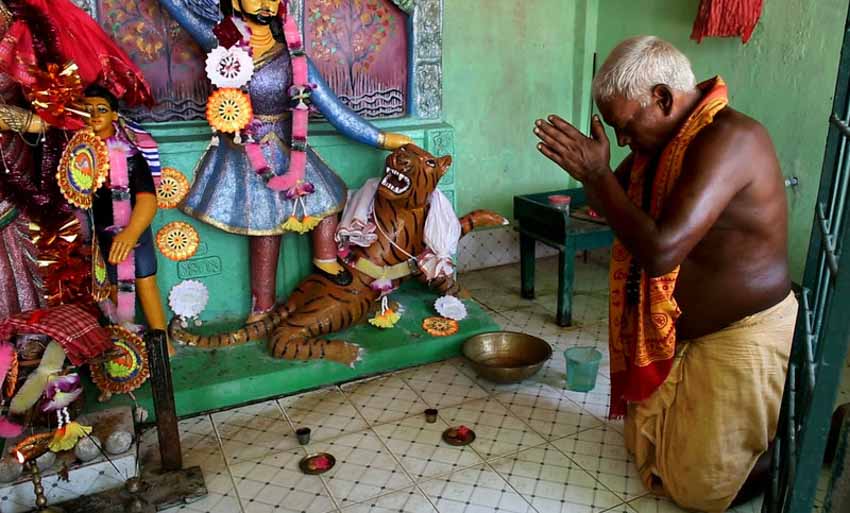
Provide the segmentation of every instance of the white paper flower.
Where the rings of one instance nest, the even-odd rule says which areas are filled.
[[[435,310],[443,317],[457,321],[460,321],[466,318],[468,314],[466,307],[459,299],[453,296],[447,295],[437,299],[435,303]]]
[[[254,72],[254,63],[249,53],[241,47],[235,46],[228,49],[219,45],[207,54],[206,65],[206,72],[209,79],[217,88],[241,88],[249,82]]]
[[[176,315],[185,319],[191,318],[199,316],[206,306],[208,301],[209,295],[208,290],[204,284],[195,280],[185,280],[174,286],[169,293],[169,305]]]

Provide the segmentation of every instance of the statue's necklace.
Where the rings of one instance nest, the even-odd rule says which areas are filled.
[[[250,40],[251,47],[255,50],[255,59],[259,58],[267,52],[274,46],[275,42],[272,32],[269,31],[251,35]]]

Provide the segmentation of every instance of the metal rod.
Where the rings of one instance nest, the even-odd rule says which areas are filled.
[[[801,296],[804,313],[804,321],[806,333],[807,337],[813,335],[812,324],[812,312],[809,299],[809,295],[811,291],[807,288],[804,288]]]
[[[813,348],[816,338],[813,336],[806,336],[805,351],[806,360],[805,364],[807,381],[807,390],[806,388],[807,395],[813,395],[816,383],[816,372],[817,365],[814,360],[814,356],[815,352]]]
[[[146,337],[151,376],[150,378],[152,389],[162,467],[163,471],[174,471],[182,468],[182,454],[174,396],[172,379],[165,332],[161,330],[151,330]]]
[[[831,275],[831,280],[833,280],[838,271],[838,264],[835,252],[834,244],[829,229],[827,220],[825,216],[823,203],[819,202],[817,205],[817,219],[822,235],[822,247],[825,252]]]
[[[837,157],[835,162],[836,166],[840,166],[842,162],[844,162],[846,158],[846,150],[848,138],[846,135],[842,135]],[[846,122],[842,122],[840,118],[834,113],[830,116],[830,123],[835,124],[837,128],[841,131],[841,126],[837,123],[844,123],[844,126],[848,126]],[[837,199],[838,190],[834,188],[830,200],[830,212],[834,212]],[[850,115],[850,111],[848,111],[848,115]]]
[[[838,202],[837,206],[833,205],[830,209],[830,225],[832,229],[832,235],[835,239],[840,232],[847,195],[847,181],[849,176],[848,169],[850,169],[850,158],[846,158],[839,168],[838,175],[834,179],[836,183],[833,186],[838,198]]]
[[[816,336],[820,334],[824,316],[826,310],[821,303],[825,301],[823,294],[819,294],[810,310],[810,315],[814,320],[812,323],[812,333]],[[826,255],[822,250],[819,255],[819,259],[818,270],[815,279],[815,285],[821,292],[824,287],[824,278],[828,273]]]
[[[112,460],[103,448],[99,445],[94,437],[90,434],[85,435],[93,445],[97,448],[100,453],[110,464],[115,470],[117,475],[124,478],[125,480],[129,478],[129,476],[123,475],[121,471]]]
[[[842,134],[846,137],[850,138],[850,127],[848,124],[833,113],[830,117],[830,123],[837,127]]]
[[[809,289],[804,289],[802,296],[803,307],[805,313],[804,317],[805,321],[805,334],[804,341],[805,363],[807,382],[807,387],[806,391],[809,395],[813,393],[816,382],[815,370],[816,366],[814,356],[814,345],[816,341],[816,337],[812,329],[812,324],[810,316],[809,293]]]
[[[785,392],[789,394],[787,433],[786,432],[788,456],[786,460],[788,464],[788,482],[793,482],[795,474],[797,461],[796,458],[796,427],[797,425],[795,401],[796,397],[796,372],[797,368],[796,364],[792,362],[788,367],[789,377],[788,384],[791,388]]]
[[[847,158],[846,150],[847,136],[843,137],[840,152],[840,159],[836,161],[837,167],[837,176],[833,176],[833,195],[829,212],[831,220],[833,220],[833,235],[838,235],[840,229],[841,221],[846,199],[846,184],[848,176],[848,168],[850,168],[850,158]],[[848,101],[843,120],[839,120],[845,129],[848,127],[846,119],[850,118],[850,101]],[[836,207],[836,197],[839,201]]]
[[[813,324],[814,330],[812,334],[816,339],[816,343],[821,340],[823,331],[825,315],[828,308],[832,290],[830,284],[834,278],[825,272],[819,277],[819,289],[818,304],[813,312],[817,321]]]

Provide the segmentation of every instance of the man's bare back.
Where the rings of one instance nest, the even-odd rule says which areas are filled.
[[[548,124],[538,124],[538,133],[542,139],[565,148],[581,144],[562,166],[584,183],[589,201],[606,215],[614,231],[650,276],[661,276],[681,266],[674,296],[683,313],[677,322],[678,339],[685,340],[711,333],[747,316],[764,310],[782,301],[791,291],[787,257],[787,203],[782,175],[774,147],[766,130],[754,120],[728,107],[716,114],[713,122],[701,130],[688,147],[681,173],[660,217],[655,221],[626,197],[621,185],[630,172],[632,159],[625,159],[612,176],[608,170],[608,142],[600,121],[594,121],[594,138],[587,138],[561,119],[554,116]],[[679,97],[679,114],[666,124],[646,122],[640,105],[618,97],[599,104],[600,112],[614,129],[617,142],[645,155],[658,156],[699,101],[701,93]],[[559,144],[555,137],[568,137]]]
[[[735,189],[734,195],[715,222],[682,262],[676,288],[675,297],[683,314],[677,323],[680,339],[695,338],[718,330],[744,317],[764,310],[782,301],[791,290],[787,256],[787,203],[782,175],[773,145],[765,129],[756,121],[730,108],[726,108],[716,116],[714,122],[703,130],[692,143],[685,157],[681,181],[694,180],[687,175],[689,169],[722,169],[720,179],[710,182]],[[717,159],[716,166],[696,166],[690,161],[695,158]]]
[[[535,132],[542,140],[539,150],[584,184],[590,203],[605,214],[616,234],[650,276],[663,276],[679,266],[674,297],[682,313],[677,322],[677,339],[686,340],[717,332],[746,316],[764,311],[788,298],[790,282],[787,254],[787,204],[783,179],[774,147],[763,125],[727,106],[690,142],[683,161],[681,173],[658,219],[653,219],[626,196],[624,188],[632,167],[632,156],[627,157],[613,174],[607,169],[609,157],[608,140],[599,119],[594,119],[592,138],[584,137],[572,126],[555,116],[537,122]],[[599,104],[600,111],[614,130],[618,143],[644,155],[658,157],[703,96],[699,92],[677,98],[675,110],[669,91],[661,91],[659,101],[679,113],[670,120],[653,120],[635,101],[617,98]],[[736,502],[750,498],[762,489],[768,461],[764,452],[737,495]]]
[[[611,53],[593,79],[593,96],[601,117],[615,132],[610,140],[599,116],[594,116],[589,137],[556,115],[535,121],[538,150],[583,184],[589,203],[605,216],[618,241],[611,259],[612,308],[610,349],[612,365],[611,415],[626,415],[626,440],[645,486],[654,491],[661,489],[683,508],[704,511],[726,510],[734,500],[744,500],[763,488],[769,444],[777,424],[797,310],[796,299],[791,295],[787,256],[787,204],[779,162],[769,136],[761,124],[728,107],[728,89],[719,77],[697,84],[687,57],[670,44],[653,36],[639,36],[622,41]],[[610,145],[612,141],[633,151],[612,173],[610,166]],[[761,412],[748,418],[733,417],[739,411]],[[731,325],[752,314],[753,322]],[[679,353],[675,341],[689,341]],[[672,299],[682,312],[677,320]],[[664,188],[651,190],[656,181]]]

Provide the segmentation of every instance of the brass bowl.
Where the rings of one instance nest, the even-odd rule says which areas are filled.
[[[465,342],[462,349],[464,355],[477,372],[479,376],[489,381],[501,384],[518,383],[536,374],[552,355],[552,348],[547,342],[537,337],[522,333],[501,331],[480,334],[472,337]]]

